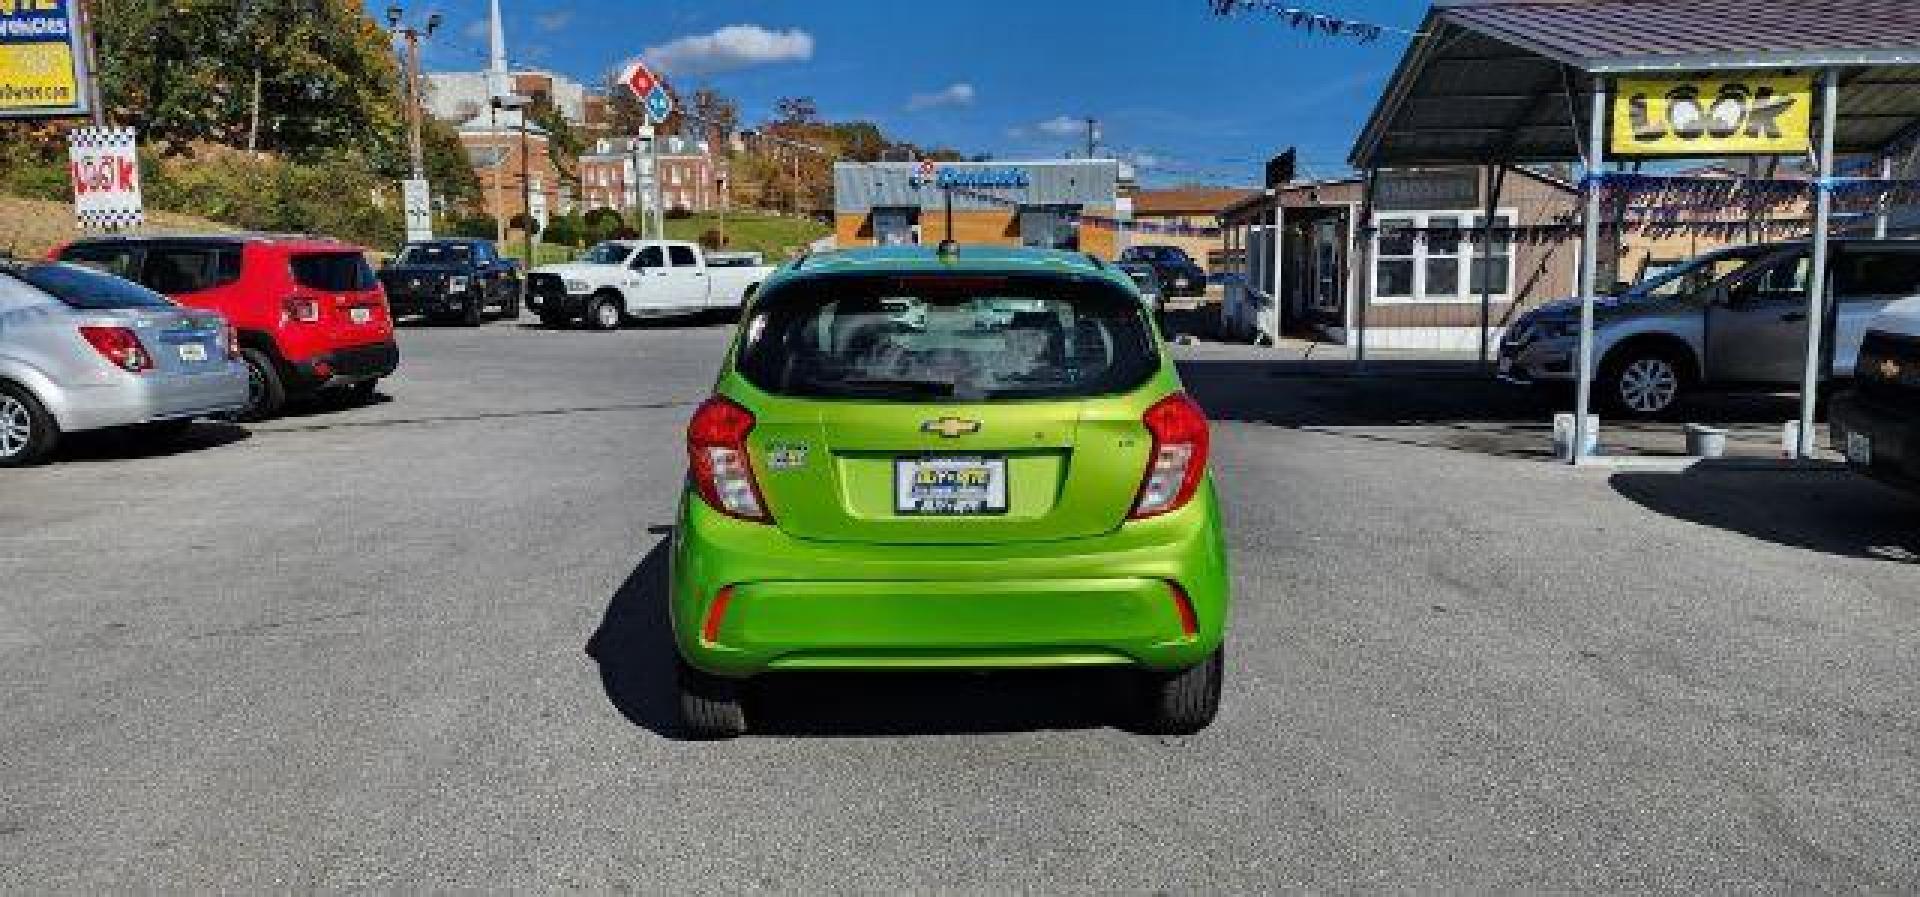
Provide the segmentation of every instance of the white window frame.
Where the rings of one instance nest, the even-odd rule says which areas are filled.
[[[1369,251],[1370,269],[1368,282],[1369,302],[1378,305],[1411,304],[1478,304],[1482,298],[1479,293],[1471,291],[1471,270],[1479,256],[1472,231],[1478,231],[1482,210],[1423,210],[1413,211],[1375,212]],[[1411,221],[1415,231],[1412,296],[1379,296],[1380,247],[1378,229],[1383,221]],[[1458,269],[1458,294],[1430,297],[1426,296],[1428,222],[1434,218],[1453,218],[1463,222]],[[1491,301],[1511,301],[1515,279],[1518,243],[1510,236],[1507,241],[1505,291],[1492,293]],[[1517,208],[1501,208],[1495,211],[1495,217],[1511,223],[1518,220]]]

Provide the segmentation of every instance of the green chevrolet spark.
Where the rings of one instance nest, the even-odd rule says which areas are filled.
[[[964,247],[858,250],[805,257],[771,275],[744,314],[713,394],[688,424],[689,478],[672,544],[671,610],[679,653],[679,705],[689,734],[720,738],[745,731],[738,686],[748,677],[771,671],[1123,667],[1136,728],[1151,732],[1190,733],[1210,724],[1218,705],[1229,594],[1220,518],[1208,462],[1208,423],[1183,386],[1128,275],[1090,256],[1053,251]]]

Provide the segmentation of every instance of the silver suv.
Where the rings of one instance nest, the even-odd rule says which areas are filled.
[[[1805,241],[1737,247],[1710,253],[1597,302],[1595,324],[1596,398],[1616,414],[1632,418],[1657,417],[1669,411],[1690,391],[1704,386],[1775,388],[1799,383],[1804,369],[1808,308],[1809,246]],[[1867,322],[1888,303],[1920,293],[1920,241],[1846,240],[1832,241],[1826,377],[1851,378]],[[1501,341],[1499,367],[1501,378],[1516,383],[1573,382],[1578,348],[1579,300],[1549,302],[1516,318]]]
[[[135,425],[156,437],[179,435],[195,417],[229,414],[247,405],[247,368],[239,359],[231,329],[219,314],[183,308],[144,287],[90,268],[61,263],[0,261],[0,467],[24,466],[45,457],[63,433]]]

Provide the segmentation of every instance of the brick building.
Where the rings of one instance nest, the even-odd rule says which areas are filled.
[[[645,140],[636,138],[603,138],[579,158],[577,204],[582,211],[608,207],[622,212],[642,208],[648,201],[641,189],[652,161]],[[661,195],[664,207],[700,213],[717,211],[725,206],[724,185],[727,170],[724,160],[708,143],[674,136],[660,138]]]

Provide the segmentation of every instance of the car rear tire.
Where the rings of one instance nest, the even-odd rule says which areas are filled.
[[[517,321],[521,314],[521,286],[519,282],[510,280],[507,284],[508,295],[502,306],[501,319],[511,321]]]
[[[587,307],[586,322],[589,328],[600,331],[611,331],[619,329],[624,316],[618,301],[608,296],[601,296],[593,299]]]
[[[266,420],[279,412],[286,402],[286,390],[276,362],[267,354],[256,349],[242,349],[242,357],[248,369],[248,405],[235,415],[235,419],[244,422],[256,422]]]
[[[688,737],[708,740],[734,738],[746,732],[746,721],[737,682],[700,671],[680,659],[677,664],[676,688],[683,735]]]
[[[1629,346],[1610,355],[1601,369],[1599,387],[1605,407],[1610,411],[1627,419],[1650,420],[1664,418],[1676,408],[1690,385],[1685,362],[1672,350],[1658,346],[1636,347]]]
[[[1175,735],[1193,734],[1207,727],[1216,716],[1222,688],[1224,647],[1194,667],[1174,672],[1143,671],[1137,674],[1137,727],[1146,734]]]
[[[59,437],[57,423],[35,397],[24,389],[9,383],[0,383],[0,468],[24,467],[39,463],[51,452]]]

